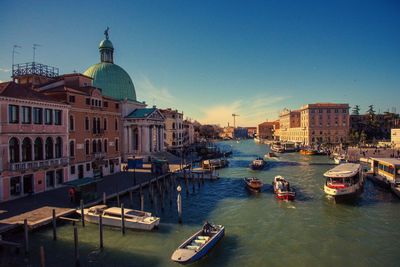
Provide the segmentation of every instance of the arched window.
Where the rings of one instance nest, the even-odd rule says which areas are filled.
[[[75,155],[75,148],[74,141],[70,141],[69,145],[70,157],[74,157]]]
[[[19,142],[17,138],[14,137],[10,139],[9,144],[9,159],[10,163],[19,162]]]
[[[118,121],[119,120],[115,119],[115,129],[117,132],[118,128]]]
[[[89,140],[86,140],[85,143],[85,151],[86,155],[89,155],[90,153],[90,144]]]
[[[115,150],[118,151],[119,151],[119,141],[117,138],[115,141]]]
[[[97,143],[97,151],[100,152],[102,151],[102,145],[101,140],[98,140]]]
[[[106,138],[104,141],[104,152],[107,153],[108,149],[108,142]]]
[[[107,120],[105,117],[103,120],[103,129],[106,130],[107,130]]]
[[[41,138],[39,137],[38,136],[35,140],[34,147],[34,160],[43,160],[43,143]]]
[[[96,140],[93,140],[92,143],[92,152],[94,153],[98,152],[97,151],[96,147],[97,148]]]
[[[71,115],[70,114],[69,121],[69,130],[72,131],[74,130],[74,117]]]
[[[97,133],[100,133],[100,118],[97,118]]]
[[[87,117],[85,117],[85,130],[87,130],[88,131],[90,127],[89,126],[89,118]]]
[[[175,129],[175,123],[172,123],[172,129]]]
[[[53,150],[53,139],[50,137],[49,136],[46,140],[45,145],[45,149],[46,159],[52,159],[54,157]]]
[[[96,133],[96,118],[93,118],[92,129],[93,129],[93,133]]]
[[[32,143],[30,139],[31,138],[25,137],[22,143],[22,161],[32,161]]]
[[[62,139],[61,137],[57,137],[56,139],[55,148],[55,158],[61,158],[62,156]]]

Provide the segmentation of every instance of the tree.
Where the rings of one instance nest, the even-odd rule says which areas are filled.
[[[367,114],[371,117],[373,117],[375,114],[374,106],[372,105],[367,106],[369,107],[367,111]]]
[[[359,105],[355,105],[355,106],[352,111],[352,115],[359,115],[360,108]]]

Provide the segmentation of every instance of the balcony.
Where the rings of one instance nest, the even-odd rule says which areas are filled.
[[[93,153],[94,158],[97,159],[105,158],[106,157],[106,153],[104,152],[96,152],[98,153]]]
[[[99,137],[104,135],[105,131],[104,129],[93,129],[92,132],[95,137]]]
[[[35,161],[23,162],[14,163],[10,163],[10,171],[22,171],[30,169],[36,169],[54,167],[65,165],[68,165],[69,161],[69,158],[59,158],[57,159],[39,160]]]

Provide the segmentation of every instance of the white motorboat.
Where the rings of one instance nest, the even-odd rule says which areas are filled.
[[[110,208],[105,205],[97,205],[88,209],[84,209],[84,217],[85,221],[98,224],[100,213],[102,216],[102,223],[108,226],[121,227],[122,223],[122,217],[121,208],[115,207],[110,207]],[[124,209],[124,213],[125,227],[127,228],[141,230],[151,230],[159,225],[160,218],[152,216],[151,213],[137,210],[129,209]],[[81,210],[79,208],[76,213],[81,214]]]
[[[347,161],[346,156],[344,155],[338,155],[334,156],[334,158],[335,164],[339,164],[346,163]]]
[[[362,192],[364,181],[362,173],[362,169],[360,164],[350,163],[345,163],[339,165],[328,171],[323,174],[326,178],[326,182],[324,186],[324,190],[326,194],[335,198],[341,198],[353,196],[361,192]]]

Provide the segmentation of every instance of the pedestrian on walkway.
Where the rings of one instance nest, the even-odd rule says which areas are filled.
[[[72,187],[71,187],[68,192],[70,198],[70,202],[73,203],[75,203],[75,198],[76,192],[74,188]]]

